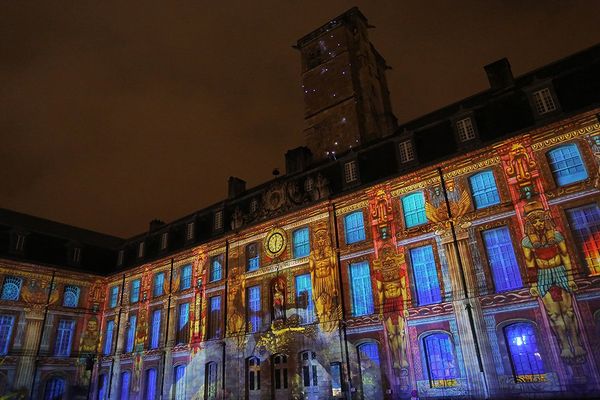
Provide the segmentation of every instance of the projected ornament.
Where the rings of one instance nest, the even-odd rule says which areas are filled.
[[[267,254],[270,258],[274,258],[282,254],[285,249],[286,245],[286,232],[279,228],[275,228],[268,233],[265,239],[265,249]]]

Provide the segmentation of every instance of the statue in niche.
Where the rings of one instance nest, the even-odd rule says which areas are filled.
[[[563,235],[557,230],[549,211],[544,209],[543,205],[537,201],[533,201],[524,205],[525,227],[525,236],[522,240],[522,246],[528,270],[534,270],[537,274],[537,281],[531,285],[530,294],[535,297],[540,297],[547,313],[552,327],[557,338],[561,352],[560,356],[566,362],[572,364],[584,362],[586,352],[580,343],[578,322],[574,313],[572,301],[572,294],[578,288],[573,279],[571,262]]]
[[[373,262],[374,277],[377,285],[378,298],[380,307],[380,313],[385,325],[388,341],[392,354],[393,364],[393,368],[398,371],[407,368],[408,364],[406,352],[406,342],[405,319],[408,315],[408,310],[406,304],[408,300],[407,291],[406,266],[403,254],[396,254],[392,245],[388,245],[381,249],[379,258]]]
[[[276,278],[272,284],[273,308],[273,320],[285,320],[285,283],[284,279],[280,278]]]
[[[318,224],[313,233],[313,250],[309,257],[309,266],[313,289],[312,293],[317,315],[322,326],[325,331],[330,332],[336,328],[339,315],[338,293],[336,285],[336,273],[335,269],[336,261],[335,254],[330,244],[328,231],[326,223]]]
[[[240,274],[238,266],[234,266],[231,271],[230,278],[230,287],[229,291],[230,297],[230,308],[229,306],[230,314],[227,320],[227,333],[229,334],[242,331],[244,327],[245,299],[245,281]]]
[[[533,185],[531,179],[531,169],[536,167],[535,161],[529,157],[525,148],[522,144],[518,143],[513,144],[509,152],[509,163],[505,170],[508,176],[515,179],[521,191],[521,198],[529,199],[534,193]]]

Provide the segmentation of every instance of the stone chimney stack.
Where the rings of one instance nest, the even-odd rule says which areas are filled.
[[[228,180],[228,198],[231,199],[237,197],[246,191],[246,183],[245,181],[241,179],[236,177],[230,176]]]
[[[288,150],[285,155],[286,167],[286,174],[292,174],[298,172],[304,171],[308,168],[312,161],[312,154],[309,148],[304,146],[303,146]]]
[[[491,89],[496,90],[505,88],[510,86],[514,84],[514,79],[511,68],[510,64],[507,58],[503,58],[499,60],[489,64],[484,67],[487,74]]]

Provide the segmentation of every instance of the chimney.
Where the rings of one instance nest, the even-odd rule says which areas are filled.
[[[236,177],[230,176],[228,180],[228,199],[232,199],[238,196],[244,192],[246,191],[246,183],[245,181],[241,179]]]
[[[510,64],[507,58],[504,58],[487,65],[484,68],[487,74],[491,89],[496,90],[505,88],[511,86],[514,82],[513,74],[512,73]]]
[[[149,224],[149,232],[155,231],[165,225],[166,224],[162,221],[158,219],[153,219]]]
[[[309,148],[304,146],[302,146],[294,149],[288,150],[285,155],[286,165],[286,174],[292,174],[297,172],[301,172],[307,169],[311,163],[312,159],[312,154]]]

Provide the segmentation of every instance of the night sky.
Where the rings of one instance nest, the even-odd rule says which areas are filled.
[[[126,238],[146,230],[151,219],[174,220],[225,198],[227,176],[234,175],[246,180],[249,188],[270,179],[274,166],[285,170],[284,151],[304,144],[299,52],[291,48],[296,40],[356,4],[376,28],[370,31],[370,38],[393,69],[387,73],[394,113],[402,123],[488,88],[483,65],[508,56],[516,76],[600,42],[600,1],[478,1],[371,1],[167,2],[1,1],[0,10],[0,207]]]

